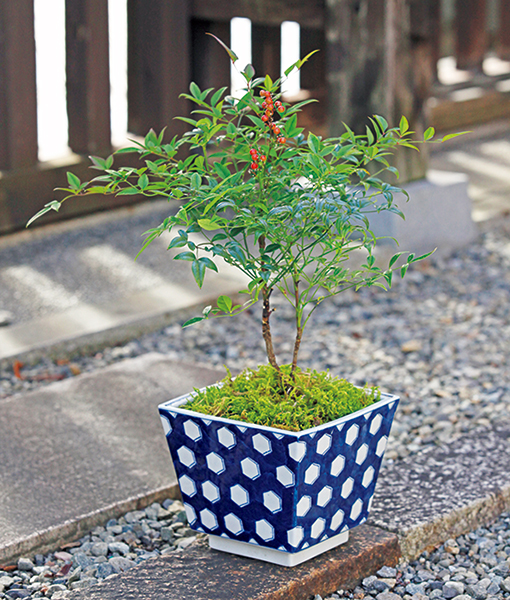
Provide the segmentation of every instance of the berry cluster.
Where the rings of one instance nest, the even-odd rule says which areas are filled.
[[[253,171],[257,170],[259,166],[259,162],[265,162],[266,160],[266,156],[264,155],[259,155],[259,154],[256,149],[252,149],[250,150],[250,154],[252,161],[250,167]]]
[[[261,118],[273,132],[277,137],[277,141],[283,145],[286,141],[285,137],[280,136],[281,130],[273,120],[273,116],[275,109],[280,113],[284,113],[285,109],[280,101],[273,101],[270,91],[262,90],[260,92],[260,96],[266,98],[262,103],[262,107],[265,111],[264,115]]]

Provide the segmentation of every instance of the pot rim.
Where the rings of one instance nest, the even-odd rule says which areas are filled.
[[[251,423],[245,421],[241,421],[185,409],[179,407],[189,401],[197,392],[194,391],[165,402],[159,405],[157,409],[164,409],[184,416],[197,417],[206,420],[215,421],[227,424],[258,429],[291,436],[297,438],[319,432],[324,429],[340,425],[351,420],[354,417],[362,416],[373,411],[374,409],[400,400],[400,396],[381,392],[381,400],[354,412],[324,424],[311,428],[297,432],[270,426]],[[219,382],[210,386],[202,387],[198,392],[203,392],[207,388],[221,385]]]

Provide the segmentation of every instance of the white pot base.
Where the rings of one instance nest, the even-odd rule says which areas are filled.
[[[218,550],[283,566],[289,567],[293,567],[313,558],[348,541],[349,532],[348,530],[298,552],[293,553],[282,551],[253,544],[234,540],[220,536],[209,535],[209,544],[212,549]]]

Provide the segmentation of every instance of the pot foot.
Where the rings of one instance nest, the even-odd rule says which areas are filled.
[[[209,535],[209,546],[213,549],[263,561],[287,567],[293,567],[313,558],[348,541],[349,530],[327,539],[303,550],[294,553],[282,551],[253,544],[234,540],[219,536]]]

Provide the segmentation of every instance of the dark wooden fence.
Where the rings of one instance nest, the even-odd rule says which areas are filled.
[[[325,131],[329,117],[337,108],[327,101],[334,97],[331,74],[338,70],[339,53],[334,34],[327,25],[330,18],[325,0],[149,0],[128,0],[128,129],[135,134],[144,134],[150,128],[169,127],[169,135],[178,131],[180,124],[171,118],[190,109],[179,96],[193,78],[203,88],[230,84],[230,67],[227,55],[205,32],[212,32],[229,44],[232,17],[246,17],[252,20],[252,52],[255,69],[278,77],[280,65],[280,26],[283,20],[297,21],[301,27],[301,54],[316,48],[323,50],[312,63],[303,69],[301,85],[323,100],[322,104],[306,115],[309,123]],[[0,234],[22,228],[28,217],[53,197],[53,188],[65,184],[65,171],[71,167],[80,177],[87,178],[86,155],[111,153],[109,90],[108,0],[66,0],[66,63],[69,146],[76,156],[60,165],[38,163],[37,152],[34,17],[33,0],[0,0]],[[423,46],[428,63],[434,65],[444,53],[455,54],[459,67],[471,70],[473,81],[489,89],[506,76],[488,77],[482,73],[483,58],[490,52],[510,61],[510,0],[435,0],[407,0],[411,16],[410,35],[413,44]],[[100,197],[72,205],[63,214],[68,216],[119,205],[120,200]],[[342,0],[355,17],[382,5],[384,0]],[[436,83],[429,91],[446,100],[449,92]],[[444,16],[448,11],[456,17],[448,21]],[[137,201],[124,196],[123,203]],[[488,17],[490,8],[492,12],[492,28]],[[417,52],[413,60],[423,60]]]

